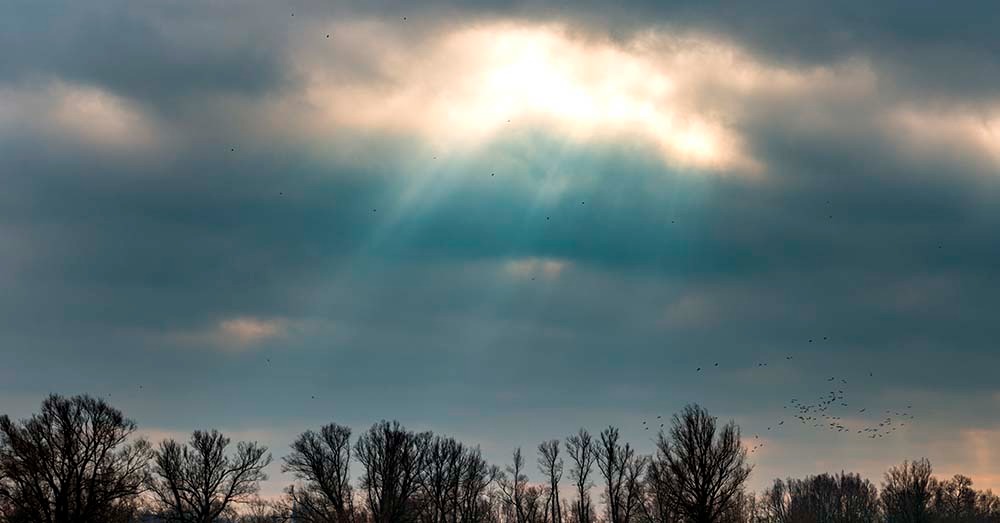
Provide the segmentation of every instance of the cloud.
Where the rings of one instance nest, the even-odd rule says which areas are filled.
[[[138,104],[99,87],[54,81],[40,85],[34,85],[17,88],[0,86],[0,133],[11,135],[27,131],[39,133],[58,140],[66,140],[100,150],[114,152],[147,152],[163,140],[162,131]]]
[[[265,342],[274,340],[288,334],[288,320],[269,318],[270,319],[241,316],[229,318],[218,321],[215,325],[208,329],[196,331],[172,332],[168,334],[168,339],[173,339],[185,345],[206,345],[230,351],[243,351],[256,347]]]

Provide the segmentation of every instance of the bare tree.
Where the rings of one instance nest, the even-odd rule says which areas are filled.
[[[560,451],[560,441],[555,439],[542,443],[538,446],[539,456],[538,461],[539,469],[548,481],[548,495],[546,503],[550,523],[562,523],[561,505],[559,497],[559,483],[563,475],[564,461],[559,455]]]
[[[384,420],[375,424],[365,433],[360,436],[355,445],[355,453],[364,470],[361,479],[361,486],[366,492],[366,503],[373,523],[403,523],[415,520],[419,511],[416,505],[431,437],[430,433],[414,433],[405,429],[397,421],[389,422]]]
[[[609,523],[628,523],[639,510],[641,499],[641,489],[640,480],[645,464],[645,458],[636,455],[635,449],[628,443],[621,444],[619,430],[614,427],[609,427],[601,432],[596,454],[598,466],[605,480],[605,505]]]
[[[172,439],[162,441],[154,456],[154,477],[150,482],[150,488],[159,506],[161,517],[168,521],[183,523],[213,523],[222,515],[231,510],[233,505],[252,501],[259,488],[259,482],[267,478],[263,470],[272,460],[267,448],[254,442],[238,442],[234,455],[228,456],[225,452],[231,440],[217,431],[210,431],[195,431],[187,444],[181,444]]]
[[[458,521],[462,523],[482,523],[489,520],[491,509],[488,490],[498,476],[499,470],[494,466],[490,466],[482,456],[480,449],[476,448],[466,450],[461,461],[461,471],[458,488]]]
[[[760,501],[760,510],[759,517],[762,523],[790,523],[789,509],[790,499],[790,494],[788,484],[780,479],[775,479],[771,487],[766,490],[762,495]],[[789,483],[795,480],[789,479]]]
[[[590,478],[594,464],[597,458],[595,442],[589,432],[581,428],[577,434],[568,437],[566,443],[567,453],[573,463],[570,473],[577,491],[577,499],[574,505],[573,511],[576,523],[592,523],[595,517],[590,496],[590,490],[593,485]]]
[[[433,438],[428,449],[425,471],[421,479],[421,493],[426,505],[422,520],[431,523],[446,523],[457,519],[460,486],[462,477],[463,460],[465,456],[466,449],[461,443],[451,438],[438,436]]]
[[[672,504],[669,476],[669,471],[662,456],[655,456],[649,460],[646,469],[644,502],[641,508],[645,521],[652,523],[673,523],[679,520]]]
[[[5,415],[0,416],[0,509],[5,519],[43,523],[82,523],[116,521],[130,512],[132,499],[142,491],[151,450],[146,440],[129,441],[135,430],[135,423],[102,400],[86,396],[65,397],[52,395],[43,401],[40,413],[26,420],[15,422]]]
[[[885,480],[882,486],[881,501],[886,523],[924,523],[931,520],[930,505],[934,482],[931,464],[926,458],[911,462],[905,462],[901,465],[890,468],[885,475]]]
[[[353,495],[350,480],[351,441],[351,428],[332,423],[322,427],[318,433],[310,430],[301,434],[291,445],[292,453],[284,458],[283,471],[292,473],[306,484],[300,489],[290,489],[289,494],[298,511],[298,517],[306,521],[314,521],[328,523],[346,523],[354,521]]]
[[[873,523],[880,518],[877,489],[868,481],[855,474],[842,473],[835,475],[824,474],[808,477],[802,480],[789,479],[786,483],[776,482],[770,495],[765,495],[765,506],[768,513],[781,515],[786,522],[808,521],[818,523]]]
[[[515,523],[525,523],[529,521],[526,499],[528,484],[528,479],[524,472],[524,461],[521,450],[517,447],[512,456],[512,464],[507,466],[504,473],[499,474],[498,482],[502,498],[513,517]]]
[[[747,451],[741,445],[739,428],[731,421],[718,431],[715,419],[704,409],[695,405],[687,405],[680,415],[674,415],[669,439],[661,431],[657,443],[657,466],[663,470],[659,477],[668,483],[657,487],[667,494],[671,505],[683,519],[696,523],[716,523],[743,490],[744,485],[752,469],[746,462]]]
[[[934,521],[942,523],[977,523],[985,519],[978,512],[977,500],[978,494],[972,487],[973,483],[971,479],[962,475],[955,475],[951,480],[937,481],[933,493],[931,509]]]

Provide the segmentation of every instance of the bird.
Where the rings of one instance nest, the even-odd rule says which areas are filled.
[[[700,372],[701,368],[702,367],[699,367],[695,370],[699,372]]]
[[[328,34],[327,33],[326,38],[330,38],[330,35]]]
[[[718,367],[719,365],[719,363],[717,362],[713,364],[715,365],[713,366]]]

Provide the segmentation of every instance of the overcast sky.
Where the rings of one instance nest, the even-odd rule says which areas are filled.
[[[877,481],[889,465],[926,455],[939,475],[968,474],[978,487],[1000,489],[999,288],[1000,284],[1000,5],[994,2],[885,1],[609,2],[398,1],[12,1],[0,7],[0,412],[27,417],[49,392],[106,396],[155,439],[209,427],[268,444],[279,458],[297,433],[335,420],[360,430],[383,417],[476,443],[499,465],[513,448],[615,423],[644,452],[653,448],[640,422],[696,402],[767,443],[752,455],[755,490],[778,478],[847,469]],[[835,412],[852,431],[842,434],[797,423],[783,406],[829,393],[834,376],[849,406]],[[871,439],[855,433],[910,404],[914,419],[888,437]],[[264,492],[274,494],[291,481],[274,466]]]

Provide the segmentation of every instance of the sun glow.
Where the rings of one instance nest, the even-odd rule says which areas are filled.
[[[626,139],[650,143],[661,151],[668,164],[704,169],[755,171],[760,166],[746,153],[739,135],[693,98],[692,80],[706,77],[704,68],[724,68],[727,54],[713,49],[706,51],[715,60],[701,61],[677,54],[664,56],[665,50],[638,41],[626,44],[584,40],[570,35],[563,28],[544,26],[520,27],[505,23],[457,30],[410,49],[407,61],[392,41],[380,44],[386,48],[375,52],[379,71],[370,84],[338,81],[335,72],[322,66],[322,58],[310,59],[302,71],[311,79],[306,95],[310,105],[321,110],[328,125],[375,130],[384,129],[420,133],[436,145],[477,144],[505,131],[533,125],[579,141]],[[377,28],[354,28],[353,40],[377,39]]]

